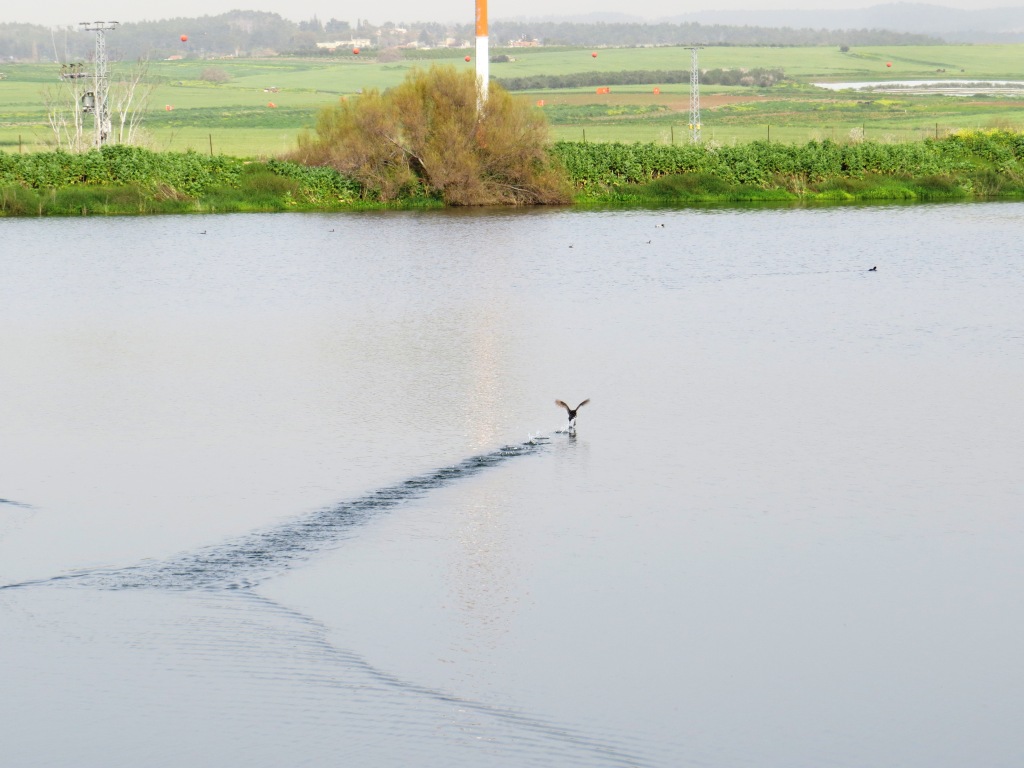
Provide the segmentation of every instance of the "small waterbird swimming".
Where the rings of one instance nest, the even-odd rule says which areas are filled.
[[[555,399],[555,404],[560,407],[565,408],[568,414],[568,418],[570,427],[574,427],[578,409],[590,402],[589,397],[577,405],[576,408],[572,408],[565,402],[559,399]]]
[[[873,272],[877,271],[877,266],[873,266],[867,271],[871,271]]]

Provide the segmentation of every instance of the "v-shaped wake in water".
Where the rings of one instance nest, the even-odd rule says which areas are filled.
[[[287,632],[289,665],[301,669],[303,684],[337,691],[356,684],[350,681],[357,678],[360,694],[389,705],[395,695],[402,697],[403,708],[396,711],[414,727],[437,710],[449,721],[457,722],[470,739],[483,739],[488,750],[515,755],[522,765],[538,765],[537,755],[556,755],[559,763],[569,766],[651,766],[650,761],[632,749],[631,738],[615,734],[589,735],[585,729],[510,707],[503,707],[402,678],[376,667],[354,651],[331,645],[325,629],[311,618],[258,594],[252,587],[344,541],[354,527],[380,513],[515,458],[542,452],[550,439],[547,435],[530,435],[525,442],[470,457],[458,463],[421,474],[281,524],[166,559],[126,567],[84,570],[44,579],[0,586],[0,590],[42,586],[73,586],[101,590],[147,589],[209,592],[210,599],[225,601],[222,607],[245,606],[248,632],[260,626],[253,616],[288,620],[286,629],[256,631],[260,644],[274,643],[279,632]],[[239,634],[229,621],[231,641],[217,634],[224,631],[222,622],[203,623],[203,634],[180,639],[187,654],[208,655],[230,645]],[[266,660],[246,647],[248,663],[262,665]],[[261,665],[254,670],[265,674]]]
[[[0,586],[0,589],[63,584],[105,589],[234,589],[250,587],[307,559],[317,552],[332,547],[345,538],[355,526],[386,510],[516,457],[535,453],[544,447],[547,437],[531,436],[527,441],[468,458],[457,464],[441,468],[371,492],[358,498],[331,506],[301,517],[218,544],[183,553],[165,560],[124,567],[83,570],[48,578]]]

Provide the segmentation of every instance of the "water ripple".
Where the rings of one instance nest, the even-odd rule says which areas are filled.
[[[33,509],[32,505],[4,498],[0,498],[0,505],[6,505],[28,509]]]
[[[229,541],[183,553],[163,561],[147,562],[120,568],[107,568],[76,571],[44,579],[1,585],[0,589],[47,585],[68,584],[103,589],[236,589],[250,587],[295,565],[308,559],[317,552],[335,546],[347,537],[354,527],[386,510],[516,457],[534,453],[542,449],[544,440],[532,438],[523,443],[504,446],[491,452],[470,457],[457,464],[440,468],[373,491],[354,500],[343,502],[267,529],[258,530]]]
[[[360,684],[352,679],[352,673],[357,671],[371,682],[363,690],[375,688],[403,696],[410,696],[420,709],[441,706],[461,734],[460,740],[514,755],[521,765],[533,764],[540,756],[545,766],[555,762],[561,765],[642,767],[653,765],[648,759],[641,756],[623,735],[607,732],[601,737],[593,736],[568,724],[553,722],[518,709],[493,705],[406,680],[375,667],[354,651],[340,649],[329,642],[327,629],[311,617],[253,592],[241,592],[250,605],[257,606],[268,615],[275,615],[293,623],[302,642],[311,652],[311,667],[317,671],[309,674],[308,682],[326,686],[357,689]]]

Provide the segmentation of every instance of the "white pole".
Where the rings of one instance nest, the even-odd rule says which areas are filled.
[[[482,108],[487,99],[489,83],[488,21],[487,16],[487,0],[476,0],[476,69],[478,93],[478,109]]]

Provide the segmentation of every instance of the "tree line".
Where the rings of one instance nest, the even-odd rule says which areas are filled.
[[[474,39],[473,25],[429,22],[370,24],[359,19],[354,23],[336,19],[293,22],[275,13],[237,10],[216,15],[121,24],[107,39],[110,57],[125,60],[144,58],[268,55],[317,51],[316,43],[358,38],[370,39],[372,46],[381,48],[407,45],[432,46],[467,43]],[[492,45],[497,47],[518,40],[536,40],[547,46],[750,45],[796,46],[835,45],[936,45],[944,42],[933,37],[874,29],[846,30],[779,28],[692,23],[613,23],[493,21],[490,27]],[[1,23],[0,28],[0,57],[10,60],[47,60],[65,62],[89,59],[95,37],[73,25],[57,28],[21,23]]]
[[[689,70],[626,70],[615,72],[584,72],[561,75],[538,75],[513,78],[494,78],[496,82],[508,91],[537,90],[549,90],[580,87],[626,85],[651,85],[689,83],[691,74]],[[735,85],[769,87],[784,79],[784,71],[776,68],[730,69],[715,68],[700,71],[699,78],[701,83],[712,85]]]
[[[717,24],[701,24],[696,22],[647,24],[641,23],[518,22],[501,21],[490,24],[491,39],[506,40],[537,39],[547,45],[592,46],[700,45],[764,46],[901,45],[941,45],[944,41],[930,36],[875,29],[841,30],[761,27]]]

